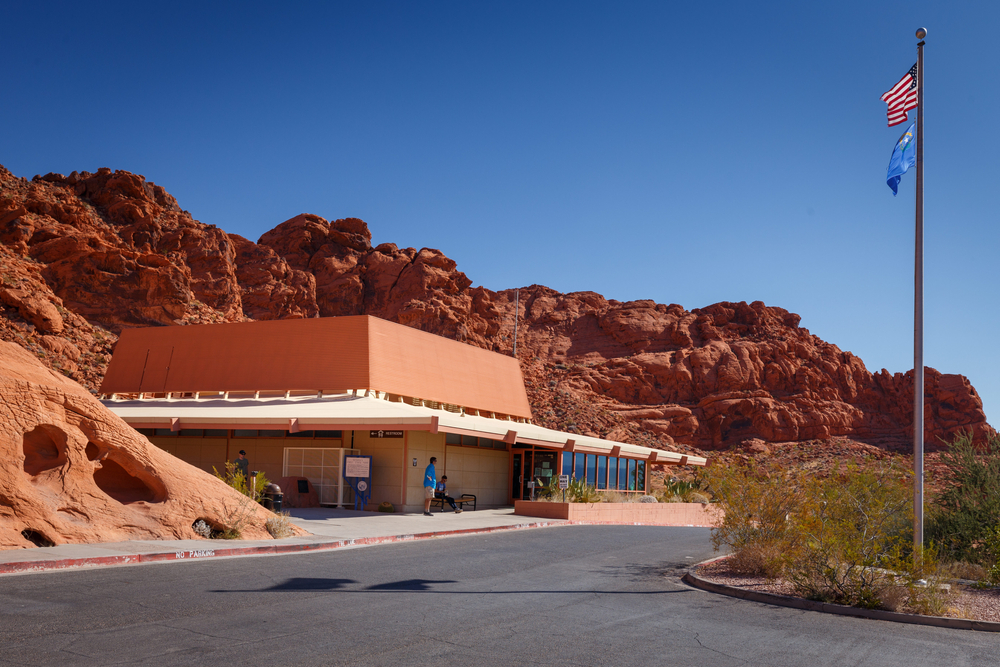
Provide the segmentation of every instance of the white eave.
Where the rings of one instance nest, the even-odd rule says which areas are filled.
[[[242,399],[178,399],[104,400],[104,405],[134,428],[185,429],[272,429],[296,432],[310,430],[376,430],[380,429],[411,430],[470,435],[504,441],[510,445],[521,443],[572,451],[639,459],[662,464],[705,466],[704,458],[554,430],[528,423],[479,416],[390,401],[375,397],[345,394],[337,396]]]

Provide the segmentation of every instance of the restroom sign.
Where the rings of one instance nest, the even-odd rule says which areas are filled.
[[[370,430],[370,437],[379,439],[386,438],[403,438],[403,430]]]

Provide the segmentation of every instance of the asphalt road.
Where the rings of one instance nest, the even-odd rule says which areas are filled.
[[[487,665],[690,665],[700,667],[747,665],[934,665],[996,665],[1000,660],[1000,636],[817,614],[738,600],[690,589],[678,580],[683,567],[711,556],[707,529],[612,526],[573,526],[346,549],[307,555],[204,561],[0,577],[0,665],[277,665],[438,665],[448,667]]]

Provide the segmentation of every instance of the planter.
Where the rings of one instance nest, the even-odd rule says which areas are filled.
[[[669,526],[691,526],[712,527],[722,512],[716,506],[697,503],[572,503],[525,501],[515,501],[515,515],[596,523],[621,523]]]

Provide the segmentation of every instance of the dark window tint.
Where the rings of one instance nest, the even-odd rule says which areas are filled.
[[[204,429],[204,437],[228,437],[228,430],[224,429]]]
[[[597,489],[603,489],[607,488],[607,457],[603,456],[597,456]]]
[[[310,438],[314,438],[314,431],[308,430],[310,431],[289,432],[287,437]]]
[[[321,430],[319,431],[315,431],[315,438],[342,438],[342,431],[338,430]]]
[[[168,429],[154,429],[154,435],[159,436],[174,436],[178,433],[174,431],[168,428]]]
[[[234,437],[257,437],[259,431],[253,430],[234,430]]]
[[[461,445],[461,436],[458,434],[446,433],[446,444],[453,445]]]
[[[259,430],[259,437],[275,437],[279,438],[285,436],[287,432],[283,430]]]

